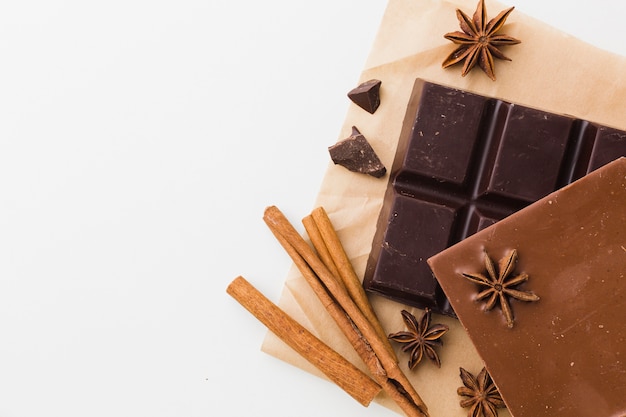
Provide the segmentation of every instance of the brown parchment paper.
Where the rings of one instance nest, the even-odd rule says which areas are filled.
[[[351,103],[337,140],[349,136],[352,125],[357,126],[369,141],[385,165],[391,167],[398,137],[414,79],[420,78],[556,113],[565,114],[626,130],[626,58],[600,50],[517,11],[510,15],[502,32],[522,40],[521,44],[506,48],[505,53],[512,61],[496,61],[497,81],[493,82],[477,68],[462,78],[459,65],[443,70],[440,64],[455,47],[442,34],[459,29],[455,11],[458,7],[471,16],[478,0],[390,0],[359,83],[374,78],[381,80],[381,105],[373,116]],[[315,204],[326,209],[358,274],[362,278],[388,178],[379,179],[357,174],[329,163]],[[432,417],[465,417],[468,410],[460,408],[456,390],[460,385],[459,366],[476,374],[482,367],[482,361],[460,325],[455,319],[434,315],[432,320],[450,325],[450,331],[443,337],[444,345],[440,350],[442,365],[440,369],[427,360],[411,372],[406,367],[407,355],[398,351],[400,363],[427,405]],[[366,371],[359,358],[317,299],[297,270],[293,267],[288,274],[279,305],[306,327],[357,366]],[[387,333],[405,329],[399,312],[403,307],[419,316],[423,312],[371,294],[370,299]],[[323,378],[317,370],[268,331],[262,346],[263,351]],[[489,18],[510,6],[493,1],[486,1]],[[384,393],[374,400],[387,408],[402,413]],[[289,219],[296,224],[302,219]],[[499,416],[509,416],[504,410]]]

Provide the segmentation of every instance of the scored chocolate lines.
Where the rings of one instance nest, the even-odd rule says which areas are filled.
[[[457,182],[428,172],[422,173],[413,169],[399,171],[394,181],[394,187],[398,193],[427,202],[455,208],[457,213],[449,238],[449,245],[457,242],[577,179],[593,169],[590,159],[599,133],[604,127],[598,127],[586,121],[560,115],[556,115],[494,99],[484,99],[480,119],[464,177]],[[541,167],[524,167],[529,170],[540,168],[546,172],[543,184],[520,185],[517,190],[507,190],[507,182],[514,182],[515,167],[507,169],[506,164],[514,157],[516,152],[529,152],[528,158],[537,158]],[[537,119],[536,132],[518,132],[516,122],[526,117]],[[418,117],[413,131],[413,135],[423,135]],[[534,173],[519,172],[521,182],[530,174],[531,180]],[[413,140],[436,140],[433,136]],[[476,96],[464,96],[475,103]],[[519,141],[527,141],[520,146]],[[534,148],[536,155],[532,154]]]
[[[428,258],[590,172],[626,153],[626,132],[563,115],[555,114],[428,82],[417,79],[408,105],[375,234],[363,281],[366,290],[409,304],[453,316],[454,312],[426,263]]]

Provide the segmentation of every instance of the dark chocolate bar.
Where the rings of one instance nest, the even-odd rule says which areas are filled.
[[[407,110],[364,278],[364,289],[406,304],[453,316],[454,312],[426,263],[428,258],[569,183],[621,156],[626,155],[626,132],[564,115],[555,114],[423,81],[417,79]]]
[[[620,158],[480,232],[430,258],[428,262],[497,386],[511,414],[516,417],[609,417],[626,416],[626,158]],[[508,259],[512,250],[516,251],[517,263],[498,263],[502,259]],[[492,259],[496,272],[490,274],[485,264],[485,255]],[[495,304],[490,309],[486,293],[497,295]],[[513,326],[507,326],[505,316],[513,317]],[[535,294],[539,300],[532,300],[525,294]],[[482,275],[487,281],[471,279]]]

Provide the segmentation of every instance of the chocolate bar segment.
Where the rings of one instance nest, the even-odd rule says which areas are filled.
[[[596,170],[579,180],[547,196],[501,221],[430,258],[428,262],[497,386],[512,415],[516,417],[549,417],[626,416],[626,158],[620,158]],[[512,288],[520,291],[531,292],[540,297],[539,301],[525,302],[506,295],[515,323],[510,329],[506,324],[500,302],[491,310],[486,311],[485,300],[478,300],[477,295],[484,288],[461,275],[480,273],[485,270],[484,256],[487,252],[496,263],[514,248],[519,258],[508,281],[518,274],[526,274],[528,279]]]
[[[415,84],[405,118],[364,277],[364,286],[367,290],[409,305],[431,309],[438,313],[454,316],[454,311],[426,264],[426,259],[564,186],[626,153],[626,132],[569,117],[519,105],[424,81],[418,79]]]
[[[490,116],[495,129],[487,138],[490,142],[483,151],[486,161],[483,169],[480,174],[478,194],[472,197],[485,196],[491,194],[518,201],[532,202],[548,194],[558,187],[560,169],[566,153],[566,147],[572,132],[576,128],[574,119],[568,117],[546,113],[535,109],[501,102],[495,104],[495,111]]]

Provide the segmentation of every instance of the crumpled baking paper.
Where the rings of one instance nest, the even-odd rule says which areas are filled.
[[[504,52],[512,61],[496,60],[496,82],[492,81],[478,67],[462,78],[460,64],[443,70],[440,64],[456,46],[444,38],[442,34],[459,29],[455,11],[458,7],[471,17],[476,7],[477,0],[390,0],[364,70],[355,84],[374,78],[381,80],[381,105],[373,116],[351,103],[337,140],[348,137],[352,126],[357,126],[371,144],[387,168],[391,167],[406,108],[415,78],[419,78],[555,113],[565,114],[626,130],[626,58],[598,49],[515,10],[509,17],[501,32],[521,40],[521,44],[504,48]],[[363,276],[388,177],[380,179],[353,173],[329,162],[315,205],[326,209],[352,262],[359,277]],[[468,411],[460,407],[456,389],[462,385],[459,375],[460,366],[476,374],[482,367],[482,361],[457,320],[433,314],[433,321],[447,324],[451,330],[443,337],[444,347],[439,349],[442,367],[438,368],[427,360],[411,371],[407,369],[408,355],[398,350],[400,364],[427,405],[432,417],[465,417]],[[279,306],[358,367],[367,372],[359,358],[294,266],[287,275]],[[419,316],[422,311],[370,294],[370,299],[386,332],[390,333],[405,329],[399,312],[404,308]],[[269,331],[262,345],[263,351],[316,375],[324,376]],[[493,1],[486,1],[488,17],[492,18],[509,6]],[[402,414],[393,401],[382,392],[374,401]],[[289,219],[296,224],[309,213],[303,213],[300,219]],[[504,410],[500,416],[509,416]]]

